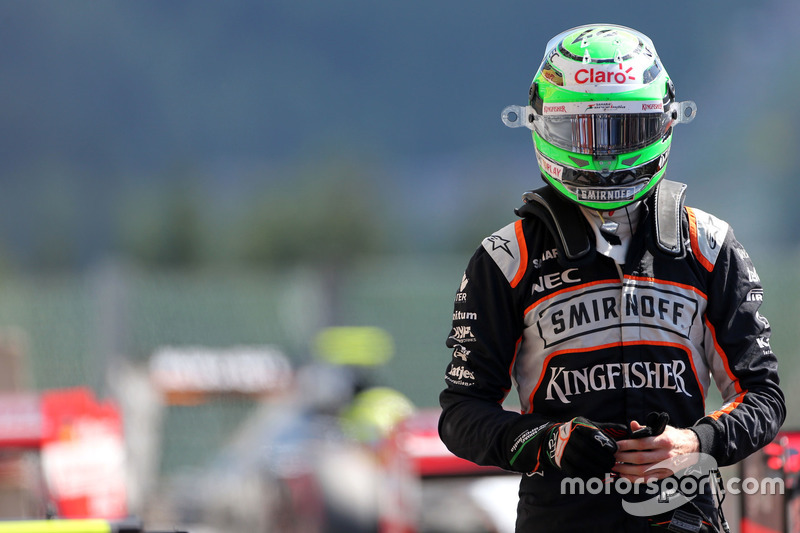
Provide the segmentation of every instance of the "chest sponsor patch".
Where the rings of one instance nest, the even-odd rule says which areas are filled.
[[[617,363],[604,363],[570,369],[565,366],[553,365],[548,368],[544,384],[545,400],[556,400],[565,404],[571,403],[571,398],[585,393],[619,389],[655,389],[668,390],[690,397],[694,396],[687,390],[687,382],[692,383],[693,378],[686,362],[680,359],[675,359],[670,361],[662,362],[641,361]]]
[[[688,339],[699,308],[699,300],[695,293],[677,288],[663,287],[610,284],[602,285],[577,287],[573,290],[545,300],[532,309],[534,322],[545,348],[552,347],[569,340],[614,328],[655,328]]]

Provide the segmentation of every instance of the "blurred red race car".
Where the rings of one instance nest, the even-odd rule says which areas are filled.
[[[428,409],[419,411],[398,424],[378,451],[386,472],[380,500],[380,533],[514,533],[520,475],[491,467],[482,467],[453,455],[440,440],[437,429],[439,409]]]
[[[124,519],[128,516],[125,471],[125,449],[121,416],[114,403],[97,401],[88,388],[74,388],[41,392],[0,393],[0,519],[43,518],[49,516],[71,519],[95,518],[110,519]]]

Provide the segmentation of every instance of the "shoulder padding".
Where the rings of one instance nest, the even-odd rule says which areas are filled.
[[[512,286],[516,286],[522,276],[527,265],[527,250],[521,227],[521,221],[517,220],[500,229],[482,241],[482,246],[501,270],[508,281]]]
[[[689,229],[692,252],[699,262],[709,271],[713,270],[730,226],[727,222],[697,208],[685,207],[689,220]]]

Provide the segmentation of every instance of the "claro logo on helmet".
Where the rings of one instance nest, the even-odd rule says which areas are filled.
[[[623,67],[620,62],[618,71],[611,70],[611,71],[592,68],[582,68],[576,71],[574,76],[574,80],[577,84],[594,83],[604,83],[608,84],[612,83],[621,84],[625,84],[630,80],[634,82],[636,78],[629,73],[634,69],[630,67],[623,71]]]

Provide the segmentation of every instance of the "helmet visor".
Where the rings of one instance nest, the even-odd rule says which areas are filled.
[[[673,123],[670,115],[666,113],[639,113],[635,114],[558,114],[537,116],[534,122],[534,129],[543,139],[560,148],[575,153],[594,155],[618,155],[642,148],[660,139],[666,135]]]

